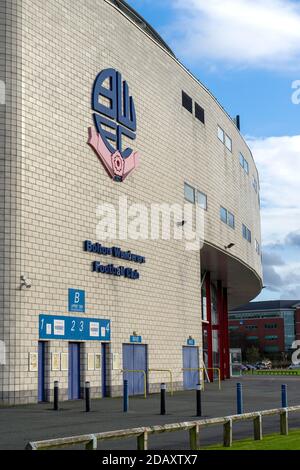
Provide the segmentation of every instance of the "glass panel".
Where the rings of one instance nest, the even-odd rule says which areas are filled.
[[[202,288],[202,320],[207,321],[207,301],[206,292],[206,288],[204,285]]]
[[[199,191],[197,193],[197,201],[199,205],[202,209],[207,210],[207,196],[203,193]]]
[[[284,320],[284,328],[285,344],[285,348],[286,350],[291,348],[293,341],[295,341],[295,329],[294,312],[286,312],[288,311],[281,313],[281,315],[280,315]]]
[[[232,151],[232,142],[231,138],[227,135],[225,135],[225,144],[228,149],[228,150]]]
[[[244,169],[244,158],[242,154],[240,152],[240,159],[239,157],[240,163],[240,164]]]
[[[223,222],[227,224],[227,210],[225,208],[221,207],[220,210],[220,217]]]
[[[228,225],[232,228],[236,227],[235,226],[235,219],[233,214],[229,212],[228,213]]]
[[[212,319],[212,323],[213,325],[217,325],[219,323],[219,319],[217,309],[217,291],[214,285],[212,283],[211,285],[211,307]]]
[[[249,174],[249,165],[247,161],[248,160],[244,160],[244,168],[247,174]]]
[[[204,328],[203,331],[203,336],[202,334],[203,340],[203,356],[204,362],[206,367],[208,367],[208,333],[206,328]]]
[[[246,232],[246,228],[244,224],[242,226],[243,239],[244,237],[246,240],[246,235],[247,237]]]
[[[193,188],[189,185],[185,183],[184,188],[184,195],[186,200],[192,203],[195,203],[195,192],[194,188]]]
[[[213,363],[213,367],[218,368],[220,367],[220,363],[219,346],[219,334],[218,330],[213,330],[212,333],[212,341]]]
[[[254,176],[253,179],[253,187],[256,193],[258,192],[258,185],[256,180]]]
[[[218,137],[224,144],[225,135],[223,130],[218,126]]]

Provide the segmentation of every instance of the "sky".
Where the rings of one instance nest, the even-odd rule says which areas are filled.
[[[299,182],[300,165],[300,0],[127,0],[156,30],[173,50],[176,56],[218,99],[231,116],[241,115],[241,130],[253,152],[260,175],[262,210],[261,209],[264,288],[257,300],[282,299],[300,299],[300,186]]]

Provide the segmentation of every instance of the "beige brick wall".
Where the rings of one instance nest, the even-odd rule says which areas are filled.
[[[67,296],[69,287],[85,289],[87,305],[86,316],[112,319],[111,353],[122,354],[122,344],[128,342],[133,331],[137,331],[148,346],[149,368],[172,368],[177,386],[182,382],[182,348],[190,334],[201,347],[200,252],[189,252],[182,241],[126,241],[116,244],[145,256],[148,262],[140,267],[141,280],[133,281],[92,274],[89,263],[100,258],[83,252],[82,243],[86,238],[96,241],[97,205],[104,202],[117,204],[120,196],[127,196],[129,203],[183,203],[184,180],[208,194],[209,209],[206,215],[206,240],[222,249],[228,242],[236,242],[232,253],[261,275],[261,264],[254,247],[242,239],[241,224],[246,223],[252,231],[253,238],[260,240],[260,223],[257,197],[252,187],[252,174],[256,174],[256,168],[249,150],[232,122],[211,95],[168,54],[106,0],[46,0],[16,0],[17,9],[10,18],[23,23],[18,32],[18,62],[22,75],[22,91],[14,102],[22,112],[21,130],[22,146],[18,150],[22,165],[21,180],[17,179],[17,191],[22,203],[21,221],[16,222],[15,257],[10,260],[10,270],[15,272],[11,288],[5,290],[12,308],[12,297],[15,301],[12,317],[4,308],[4,317],[10,331],[16,330],[15,340],[8,345],[14,358],[3,377],[10,377],[9,383],[2,381],[3,392],[19,391],[16,401],[37,400],[37,373],[28,371],[28,353],[37,351],[39,313],[67,315]],[[141,154],[141,166],[123,184],[114,183],[108,176],[87,143],[87,129],[92,126],[91,93],[92,85],[99,71],[109,67],[117,68],[127,81],[135,100],[138,123],[137,139],[134,144]],[[181,106],[181,89],[191,95],[206,111],[206,126],[202,125]],[[220,222],[219,214],[220,204],[236,215],[236,231],[232,230]],[[233,140],[233,153],[228,152],[216,136],[218,123]],[[82,383],[89,379],[96,394],[100,383],[100,371],[82,373]],[[67,372],[49,372],[47,379],[50,386],[58,378],[66,394]],[[19,276],[25,272],[32,281],[32,289],[18,290]],[[238,151],[243,152],[250,165],[250,178],[245,175],[239,164]],[[118,393],[122,378],[119,371],[111,371],[111,385],[114,393]],[[49,352],[67,352],[67,342],[50,342]],[[100,353],[100,343],[85,343],[84,359],[89,352]],[[17,136],[13,119],[6,119],[7,135]],[[158,383],[167,376],[152,376],[149,382]],[[12,244],[15,239],[8,229]]]

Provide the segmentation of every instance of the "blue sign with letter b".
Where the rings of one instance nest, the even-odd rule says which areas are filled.
[[[83,290],[69,289],[69,293],[68,298],[69,307],[68,311],[71,312],[81,313],[85,313],[85,291]]]

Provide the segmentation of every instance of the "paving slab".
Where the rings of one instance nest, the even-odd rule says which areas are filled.
[[[141,397],[130,398],[130,408],[128,413],[122,413],[122,398],[107,398],[92,401],[92,410],[89,414],[84,411],[85,405],[83,400],[60,403],[60,411],[54,412],[50,403],[0,408],[0,449],[24,449],[27,442],[82,434],[124,429],[135,427],[189,421],[194,420],[196,411],[196,391],[175,392],[173,398],[167,393],[167,412],[166,416],[160,416],[160,395],[152,395],[145,399]],[[244,411],[248,412],[281,407],[281,384],[286,383],[288,388],[288,405],[300,405],[300,377],[245,376],[238,380],[232,379],[222,383],[222,391],[218,390],[217,384],[208,384],[202,398],[203,417],[215,417],[236,414],[236,384],[239,380],[243,384],[244,406]],[[188,431],[150,436],[149,445],[150,449],[181,450],[188,450]],[[201,444],[206,445],[222,442],[222,426],[215,426],[201,431]],[[115,449],[127,450],[136,449],[136,439],[130,439],[122,441],[112,441],[103,443],[98,447],[104,450]],[[234,439],[252,437],[252,422],[234,424]],[[263,433],[279,432],[279,417],[268,417],[263,419]],[[290,428],[300,428],[300,412],[290,415]]]

